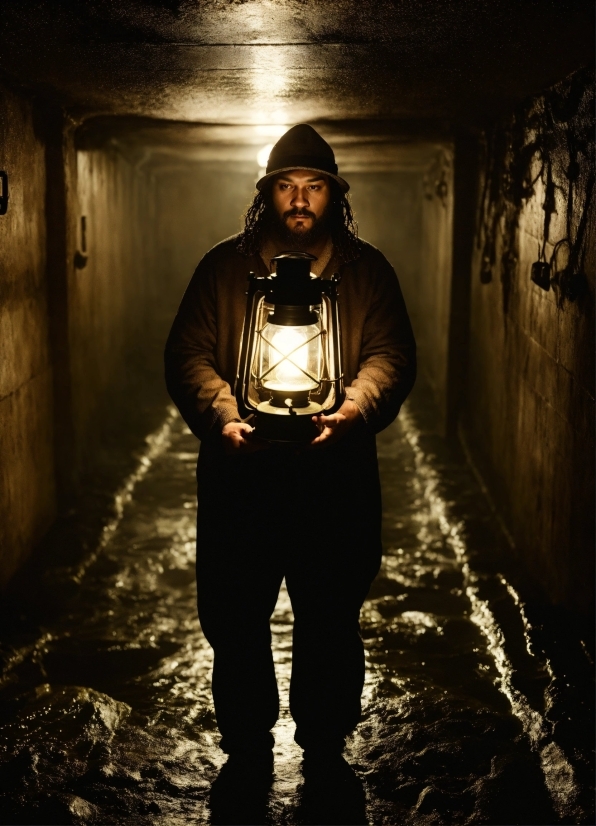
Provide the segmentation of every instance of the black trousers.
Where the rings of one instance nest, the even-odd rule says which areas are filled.
[[[295,739],[303,747],[340,747],[361,718],[360,700],[364,681],[364,654],[359,625],[359,613],[371,583],[380,566],[380,503],[377,468],[353,467],[353,455],[296,456],[286,452],[269,451],[262,454],[199,464],[199,514],[197,552],[198,613],[205,636],[214,650],[213,697],[224,751],[272,745],[271,729],[278,718],[279,704],[271,647],[270,620],[284,575],[294,615],[290,711],[297,725]]]

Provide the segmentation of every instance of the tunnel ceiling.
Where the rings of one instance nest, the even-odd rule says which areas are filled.
[[[446,121],[452,124],[473,122],[539,90],[593,59],[593,3],[536,0],[529,2],[434,0],[153,0],[104,0],[44,3],[39,0],[3,0],[1,71],[14,83],[48,94],[68,106],[75,117],[122,115],[211,124],[254,124],[334,121],[416,124]]]

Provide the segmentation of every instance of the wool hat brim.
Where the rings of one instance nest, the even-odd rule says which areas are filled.
[[[335,174],[329,172],[325,170],[309,166],[298,166],[294,165],[274,170],[268,173],[257,181],[256,186],[257,190],[261,190],[267,181],[278,175],[295,170],[303,170],[316,172],[333,179],[337,182],[344,193],[349,191],[350,186],[346,180]]]

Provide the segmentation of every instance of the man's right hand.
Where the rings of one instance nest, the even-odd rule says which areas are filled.
[[[222,438],[225,454],[230,455],[249,454],[267,448],[269,444],[253,437],[254,428],[243,422],[229,422],[222,428]]]

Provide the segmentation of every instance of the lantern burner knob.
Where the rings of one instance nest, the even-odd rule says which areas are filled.
[[[271,397],[268,403],[273,407],[278,408],[305,408],[309,406],[309,390],[292,390],[292,397],[287,396],[288,391],[287,390],[271,390]]]

